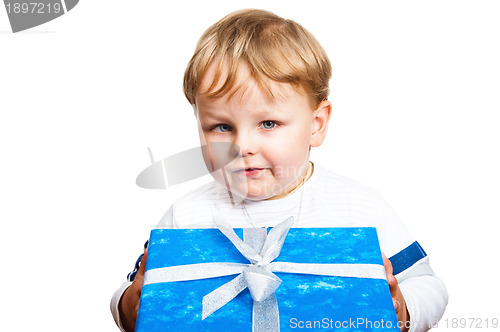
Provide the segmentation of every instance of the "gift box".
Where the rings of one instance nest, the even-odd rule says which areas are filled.
[[[162,331],[169,330],[192,331],[252,331],[263,330],[292,330],[308,328],[342,331],[398,331],[397,320],[385,274],[375,228],[291,228],[282,234],[273,234],[265,229],[236,229],[223,232],[218,229],[156,229],[151,231],[145,275],[136,327],[136,331]]]

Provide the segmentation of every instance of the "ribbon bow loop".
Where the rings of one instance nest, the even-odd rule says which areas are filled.
[[[274,293],[281,283],[282,280],[265,267],[273,260],[278,257],[287,234],[293,223],[293,216],[287,219],[276,226],[267,234],[266,229],[244,229],[244,235],[245,241],[242,241],[236,234],[230,225],[216,214],[215,222],[221,232],[232,242],[242,255],[252,263],[246,266],[238,276],[232,280],[216,289],[204,297],[202,302],[203,306],[202,319],[207,317],[230,301],[246,288],[248,288],[254,302],[254,325],[257,326],[266,325],[266,321],[270,319],[275,323],[279,317],[276,299]],[[274,313],[269,316],[262,314],[255,314],[257,312],[262,312],[262,307],[270,307]],[[256,251],[261,243],[265,243],[260,251],[260,254]]]
[[[267,236],[263,247],[261,253],[262,258],[261,265],[267,265],[279,256],[281,249],[289,230],[294,222],[294,217],[290,217],[270,230]]]
[[[266,299],[275,292],[281,283],[281,279],[274,274],[263,267],[251,265],[243,271],[243,275],[253,300],[256,301],[262,301]]]

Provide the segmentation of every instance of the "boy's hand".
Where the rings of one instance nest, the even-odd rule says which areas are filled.
[[[125,291],[122,296],[118,306],[119,310],[119,314],[122,325],[127,332],[131,332],[135,330],[135,326],[139,305],[140,297],[142,289],[143,280],[145,269],[148,249],[146,248],[143,256],[140,263],[140,267],[132,283]]]
[[[393,270],[392,265],[389,259],[382,253],[383,260],[389,286],[395,310],[397,315],[398,320],[402,326],[400,331],[408,331],[408,328],[406,328],[407,323],[410,319],[409,315],[403,295],[399,287],[397,280],[393,274]]]

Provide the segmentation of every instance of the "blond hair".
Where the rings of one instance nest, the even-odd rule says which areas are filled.
[[[329,92],[329,80],[331,76],[331,65],[326,53],[313,35],[296,22],[282,18],[268,11],[252,9],[246,9],[231,13],[207,29],[198,42],[195,52],[186,69],[184,77],[184,93],[189,102],[194,105],[197,92],[212,97],[221,97],[230,92],[230,98],[240,87],[235,86],[239,62],[244,61],[249,65],[251,76],[272,101],[274,95],[270,85],[271,81],[291,84],[298,89],[303,89],[308,95],[314,108],[322,101],[327,99]],[[201,83],[210,65],[215,65],[216,70],[213,80],[206,91],[198,91]],[[224,68],[226,69],[225,80],[219,88],[215,89],[221,79]]]

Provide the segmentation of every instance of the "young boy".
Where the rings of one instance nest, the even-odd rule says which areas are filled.
[[[376,191],[314,165],[309,160],[310,149],[321,145],[326,135],[332,107],[328,99],[331,68],[327,55],[313,36],[297,23],[260,10],[243,10],[228,15],[207,30],[201,38],[185,73],[184,86],[185,95],[194,108],[202,144],[214,142],[230,142],[239,148],[232,161],[213,175],[216,180],[177,200],[159,223],[158,228],[214,228],[214,210],[235,228],[252,227],[272,227],[291,216],[295,219],[294,227],[376,227],[382,251],[395,263],[403,256],[415,258],[393,270],[391,263],[384,255],[384,261],[393,302],[402,330],[425,331],[440,319],[447,303],[447,293],[444,285],[434,274],[429,265],[428,258],[392,210]],[[111,307],[117,325],[124,331],[133,331],[139,302],[147,252],[147,247],[139,265],[113,297]]]

